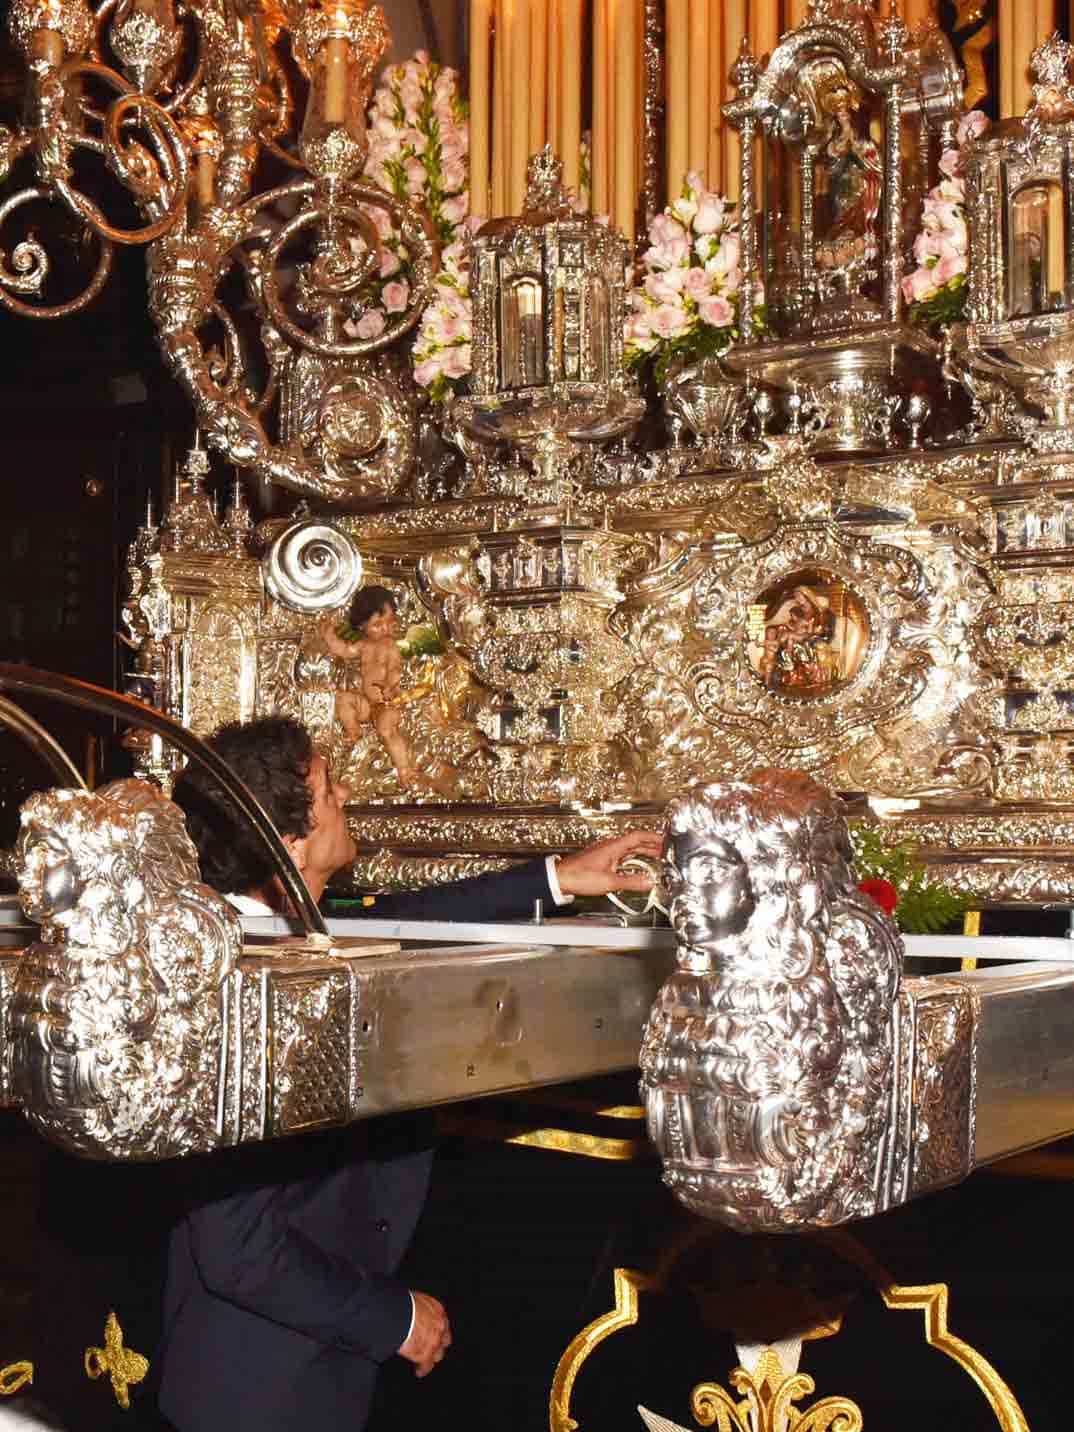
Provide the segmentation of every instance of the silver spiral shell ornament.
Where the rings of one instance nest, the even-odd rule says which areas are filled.
[[[361,582],[363,565],[360,552],[345,534],[330,526],[315,521],[303,520],[291,525],[276,538],[263,560],[263,570],[266,586],[271,596],[290,609],[308,614],[332,611],[348,602]]]

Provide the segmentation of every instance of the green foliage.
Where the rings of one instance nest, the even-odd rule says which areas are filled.
[[[911,323],[922,326],[945,326],[961,321],[964,316],[968,294],[966,274],[951,279],[928,300],[911,304],[908,315]]]
[[[970,908],[970,901],[942,884],[930,880],[927,869],[918,858],[917,847],[909,841],[890,842],[878,826],[856,820],[849,825],[854,853],[854,867],[859,880],[884,879],[894,886],[899,896],[894,915],[899,930],[911,934],[938,934]]]
[[[417,625],[409,628],[405,636],[399,643],[400,652],[404,659],[429,655],[438,655],[443,653],[444,647],[436,630],[431,625]]]

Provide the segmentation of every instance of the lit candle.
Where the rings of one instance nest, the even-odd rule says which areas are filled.
[[[703,172],[707,168],[710,121],[708,80],[709,52],[709,0],[690,0],[689,10],[690,24],[688,70],[689,114],[689,136],[688,169]],[[682,175],[674,182],[681,183]]]
[[[800,26],[805,20],[810,0],[787,0],[786,12],[787,16],[787,30]]]
[[[638,54],[640,35],[638,0],[615,0],[613,41],[615,60],[615,189],[612,213],[613,224],[621,230],[630,242],[634,240],[637,200],[637,164],[639,148],[638,122],[639,116],[638,93]]]
[[[491,0],[470,0],[469,23],[469,128],[470,136],[469,187],[471,212],[483,216],[489,213],[489,127],[490,91],[489,34],[491,19]]]
[[[342,124],[345,119],[349,42],[345,36],[331,36],[325,42],[323,51],[325,72],[324,107],[324,119],[327,124]]]

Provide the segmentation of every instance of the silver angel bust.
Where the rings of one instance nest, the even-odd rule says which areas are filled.
[[[799,772],[764,769],[741,781],[697,787],[670,806],[664,852],[670,914],[678,939],[678,971],[667,980],[650,1014],[640,1059],[650,1135],[664,1159],[666,1183],[690,1209],[744,1231],[775,1231],[869,1216],[883,1206],[894,1083],[893,1048],[901,965],[901,941],[894,926],[874,903],[858,892],[849,868],[849,836],[838,804],[823,788]]]
[[[149,785],[126,779],[92,794],[58,789],[33,796],[23,807],[15,862],[21,900],[27,916],[41,925],[41,939],[25,952],[16,981],[12,1011],[14,1085],[29,1117],[49,1138],[78,1153],[109,1158],[164,1158],[216,1142],[218,1076],[224,1027],[221,990],[241,948],[241,926],[229,904],[200,882],[197,859],[180,810]]]

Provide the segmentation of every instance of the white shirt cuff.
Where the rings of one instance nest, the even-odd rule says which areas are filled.
[[[565,895],[560,886],[556,869],[557,863],[557,856],[551,855],[546,858],[546,869],[548,882],[554,903],[557,907],[572,903],[574,895]]]

